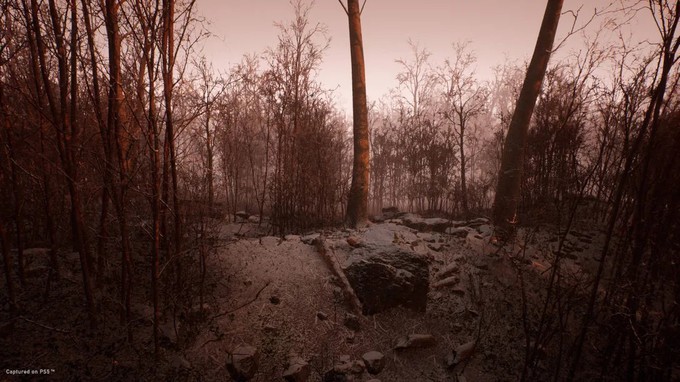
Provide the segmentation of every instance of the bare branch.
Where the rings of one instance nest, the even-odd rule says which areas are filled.
[[[349,16],[349,12],[347,8],[343,2],[341,1],[343,0],[338,0],[338,1],[341,5],[347,15]]]

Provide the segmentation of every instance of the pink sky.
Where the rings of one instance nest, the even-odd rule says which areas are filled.
[[[431,64],[436,65],[452,54],[451,43],[470,41],[470,47],[478,56],[477,71],[480,79],[489,79],[493,66],[503,63],[507,59],[521,61],[528,59],[532,52],[545,7],[545,0],[368,0],[362,18],[368,96],[370,101],[376,100],[397,84],[395,77],[400,68],[394,61],[399,58],[410,60],[411,52],[407,42],[409,38],[432,53]],[[225,71],[232,65],[239,62],[244,54],[260,53],[275,44],[278,31],[273,22],[289,21],[294,13],[288,0],[200,0],[196,2],[198,14],[210,21],[208,29],[215,35],[205,42],[204,53],[217,70]],[[316,0],[311,13],[311,21],[325,24],[332,40],[317,78],[329,88],[336,89],[336,98],[340,106],[348,110],[351,103],[351,78],[347,18],[337,0]],[[564,10],[576,9],[583,4],[582,20],[592,14],[594,5],[602,9],[613,0],[565,0]],[[648,12],[642,12],[639,18],[630,28],[636,36],[655,36]],[[562,33],[572,22],[572,16],[564,15],[561,21]]]

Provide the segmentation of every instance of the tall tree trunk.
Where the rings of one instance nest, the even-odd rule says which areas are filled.
[[[9,244],[4,226],[1,220],[0,223],[0,249],[2,252],[5,275],[8,296],[9,302],[10,312],[14,313],[17,309],[16,301],[16,297],[13,280],[12,279],[12,267]]]
[[[114,173],[111,143],[111,135],[107,123],[104,119],[103,114],[104,109],[102,104],[99,81],[99,74],[98,63],[96,55],[96,49],[95,36],[90,19],[90,12],[87,0],[81,0],[83,19],[85,25],[90,57],[90,63],[92,71],[92,100],[94,104],[94,109],[100,131],[104,155],[103,187],[102,188],[100,218],[100,224],[97,243],[97,269],[96,273],[99,278],[103,277],[105,270],[105,247],[108,236],[107,219],[109,212],[109,205],[111,201],[111,191],[113,187],[113,171]]]
[[[60,276],[57,254],[56,230],[51,207],[52,188],[50,186],[50,176],[48,170],[48,161],[47,151],[45,147],[45,124],[43,115],[39,113],[37,125],[39,132],[41,160],[40,161],[42,176],[42,186],[44,195],[43,206],[45,213],[45,221],[50,247],[50,260],[54,278],[58,280]],[[40,67],[38,61],[38,51],[35,37],[32,32],[30,13],[27,5],[24,0],[22,3],[24,20],[27,32],[26,35],[29,47],[32,80],[35,91],[35,102],[41,109],[45,108],[45,95],[40,84]]]
[[[72,10],[70,44],[71,52],[70,63],[68,59],[60,15],[54,0],[49,0],[49,15],[55,36],[59,92],[59,100],[58,105],[52,94],[51,87],[52,82],[49,78],[48,69],[46,65],[46,51],[40,31],[39,7],[36,0],[31,0],[31,10],[34,30],[44,88],[49,101],[55,129],[57,146],[66,178],[71,204],[71,226],[74,248],[79,254],[85,295],[90,319],[90,323],[93,328],[97,326],[96,312],[91,282],[90,264],[91,260],[87,240],[87,235],[80,197],[78,166],[76,155],[76,149],[78,145],[79,133],[77,117],[77,66],[76,53],[78,46],[77,10],[75,0],[71,0],[69,4]]]
[[[368,119],[364,57],[361,24],[361,9],[358,0],[349,0],[346,9],[349,21],[349,27],[352,73],[353,113],[353,131],[354,153],[352,179],[347,208],[347,218],[349,225],[356,228],[366,226],[368,222],[369,163],[369,142]]]
[[[460,181],[461,189],[461,201],[463,213],[467,220],[469,213],[466,172],[467,160],[465,152],[465,135],[466,121],[462,114],[462,107],[459,116],[460,129],[459,133],[460,159],[460,173],[461,177]]]
[[[539,94],[551,54],[564,0],[548,0],[540,30],[532,58],[530,62],[505,141],[501,162],[501,166],[494,204],[493,218],[500,236],[507,238],[514,233],[514,225],[517,221],[517,211],[520,195],[520,186],[523,173],[524,154],[529,125],[536,101]]]
[[[121,323],[129,323],[131,316],[131,305],[132,271],[130,255],[129,229],[127,224],[126,207],[127,202],[126,198],[128,177],[127,150],[127,143],[122,131],[121,120],[121,101],[123,96],[121,83],[120,46],[121,42],[119,32],[118,12],[120,4],[115,0],[106,0],[105,7],[105,18],[108,42],[109,64],[109,82],[107,128],[109,136],[113,132],[118,162],[118,186],[114,188],[114,204],[117,211],[121,242]],[[128,329],[128,339],[132,342],[132,331],[130,325],[126,325]]]

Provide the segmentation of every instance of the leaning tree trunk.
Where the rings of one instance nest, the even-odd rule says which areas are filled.
[[[348,13],[352,71],[353,113],[353,130],[354,154],[351,189],[350,190],[347,211],[347,220],[352,227],[358,227],[365,226],[368,222],[369,161],[369,143],[367,102],[364,58],[361,25],[361,10],[358,0],[348,0],[347,15]]]
[[[530,120],[540,91],[550,57],[561,12],[563,0],[548,0],[542,23],[536,44],[507,134],[502,155],[501,166],[494,204],[493,219],[499,231],[499,236],[507,238],[513,234],[514,225],[517,221],[517,209],[520,196],[520,186],[523,173],[524,154]]]

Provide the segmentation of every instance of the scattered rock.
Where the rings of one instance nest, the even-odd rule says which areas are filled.
[[[313,233],[311,234],[305,235],[300,237],[300,240],[304,243],[310,245],[312,245],[315,239],[318,239],[321,235],[318,233]]]
[[[279,297],[275,296],[271,296],[269,300],[271,304],[276,305],[278,305],[281,301]]]
[[[451,276],[436,282],[433,284],[433,288],[439,288],[447,286],[449,286],[457,284],[460,280],[458,276]]]
[[[364,363],[361,361],[352,361],[349,355],[344,355],[339,357],[338,361],[333,368],[325,373],[323,379],[324,382],[347,382],[360,380],[360,377],[364,370]]]
[[[251,223],[257,224],[260,223],[260,216],[258,215],[252,215],[247,218],[248,222]]]
[[[471,232],[472,229],[468,227],[450,227],[445,230],[445,234],[449,234],[454,236],[457,237],[463,238],[467,236],[469,232]]]
[[[395,217],[399,214],[399,212],[398,208],[394,206],[389,206],[391,207],[386,207],[381,209],[382,216],[386,219],[391,219]]]
[[[438,272],[435,276],[435,278],[440,279],[444,278],[454,273],[458,272],[460,268],[457,262],[452,262]]]
[[[316,313],[316,316],[320,321],[324,321],[328,319],[327,315],[323,312],[320,311]]]
[[[476,348],[476,341],[470,341],[458,347],[451,352],[448,356],[446,362],[448,368],[453,368],[464,362],[468,361],[472,356]]]
[[[438,252],[442,250],[443,249],[443,245],[440,243],[429,243],[428,246],[428,248],[434,251]]]
[[[354,249],[345,265],[344,271],[355,293],[363,305],[363,314],[374,314],[399,305],[418,311],[425,311],[427,304],[427,295],[429,287],[429,271],[427,258],[408,250],[394,246],[371,246]]]
[[[427,334],[412,334],[405,337],[400,338],[397,342],[395,349],[420,348],[427,348],[436,346],[436,341],[433,335]]]
[[[385,221],[385,217],[382,215],[370,215],[369,218],[370,221],[374,223],[382,223]]]
[[[435,241],[435,236],[432,234],[428,232],[419,232],[416,234],[419,239],[425,242],[431,243]]]
[[[295,242],[299,242],[300,240],[300,236],[298,235],[288,234],[290,235],[285,235],[284,238],[286,241]]]
[[[358,247],[362,245],[362,243],[361,239],[355,236],[349,236],[346,240],[348,244],[352,247]]]
[[[491,226],[487,224],[483,224],[477,227],[477,231],[484,237],[488,237],[492,236],[494,231],[492,226]]]
[[[352,361],[348,359],[335,365],[334,370],[346,374],[352,374],[359,375],[364,372],[365,367],[363,362],[358,360]]]
[[[226,367],[233,380],[237,382],[243,382],[251,379],[256,375],[259,358],[259,352],[254,346],[246,345],[240,345],[227,355]]]
[[[427,218],[425,219],[415,214],[408,213],[401,217],[404,226],[411,228],[424,232],[445,232],[452,224],[450,220],[441,218]]]
[[[346,374],[340,372],[336,372],[333,368],[325,373],[323,378],[323,382],[349,382],[350,380]]]
[[[239,211],[234,214],[235,217],[240,219],[243,220],[248,220],[250,216],[251,215],[244,211]]]
[[[483,224],[489,224],[490,222],[490,220],[486,218],[481,217],[475,219],[469,220],[464,224],[468,226],[469,227],[477,227],[482,225]]]
[[[377,374],[381,372],[384,368],[385,364],[384,354],[377,351],[370,351],[363,354],[362,359],[368,373],[373,374]]]
[[[300,357],[294,356],[287,361],[286,369],[283,374],[283,379],[288,382],[306,382],[311,374],[311,368],[308,362]]]
[[[359,318],[355,315],[348,313],[347,313],[344,319],[344,326],[352,330],[357,331],[361,330],[361,324]]]

